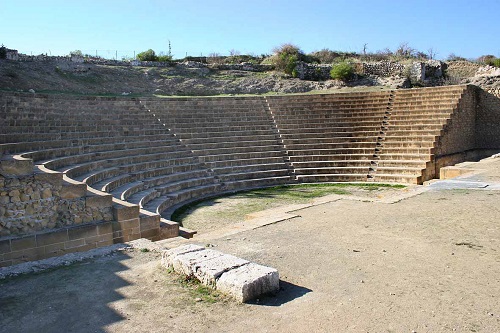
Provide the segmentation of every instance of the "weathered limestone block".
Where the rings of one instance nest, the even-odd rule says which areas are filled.
[[[276,269],[256,264],[240,258],[205,248],[201,246],[190,244],[162,252],[162,265],[165,267],[173,267],[176,272],[187,275],[196,277],[201,283],[215,288],[234,297],[241,302],[245,302],[258,297],[264,294],[274,293],[279,290],[279,275]]]
[[[199,251],[178,255],[173,259],[173,267],[176,272],[189,276],[194,275],[198,266],[204,261],[212,259],[219,257],[223,255],[222,253],[217,251],[206,249],[205,250]]]
[[[174,258],[178,255],[184,254],[192,252],[204,250],[205,248],[202,246],[191,244],[187,244],[189,245],[182,246],[164,251],[162,253],[162,257],[161,264],[166,268],[173,266],[173,262]]]
[[[241,302],[246,302],[265,294],[275,293],[279,291],[279,275],[276,269],[252,263],[248,264],[223,273],[217,281],[216,286],[217,290],[231,295]]]
[[[195,263],[194,267],[192,268],[194,272],[194,276],[204,284],[210,286],[216,286],[216,280],[224,273],[233,269],[240,267],[244,265],[249,264],[249,261],[230,255],[222,254],[221,252],[221,256],[216,257],[212,259],[202,261]]]

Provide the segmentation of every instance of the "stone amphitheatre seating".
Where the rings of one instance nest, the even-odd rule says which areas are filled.
[[[36,174],[65,175],[61,195],[65,199],[86,198],[92,208],[101,199],[100,206],[113,205],[114,218],[136,226],[125,233],[124,228],[113,229],[113,242],[143,237],[155,239],[189,233],[167,218],[176,208],[191,201],[228,192],[298,182],[375,181],[419,184],[435,175],[438,168],[457,159],[462,151],[480,148],[474,141],[474,124],[470,125],[476,111],[476,88],[463,86],[373,92],[309,95],[196,98],[148,98],[67,96],[19,93],[0,93],[0,187],[6,186],[6,171],[23,166],[29,161],[34,162]],[[23,235],[9,235],[5,225],[12,221],[13,208],[0,210],[0,236],[19,237]],[[103,214],[88,210],[84,223],[98,223]],[[0,198],[5,202],[19,208],[18,199]],[[462,133],[468,125],[469,135],[467,144]],[[14,189],[5,187],[0,192],[5,194]]]
[[[197,156],[212,176],[211,182],[203,183],[189,189],[189,193],[181,193],[187,199],[196,198],[215,193],[268,186],[292,182],[283,154],[283,150],[277,136],[277,131],[270,115],[266,110],[265,99],[258,98],[213,98],[207,99],[191,98],[170,100],[164,99],[157,99],[141,100],[150,112],[154,112],[154,116],[167,125],[172,132]],[[172,211],[181,200],[172,200],[168,190],[163,192],[161,197],[146,206],[151,209],[168,205],[172,208],[167,215]],[[166,203],[165,198],[172,203]]]
[[[367,181],[383,120],[388,115],[391,92],[381,92],[379,93],[362,93],[267,97],[269,106],[278,128],[280,136],[296,176],[299,182],[344,181]]]

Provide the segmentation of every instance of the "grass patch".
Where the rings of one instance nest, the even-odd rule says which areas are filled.
[[[253,190],[226,194],[209,199],[196,201],[181,207],[172,214],[171,219],[180,223],[186,227],[199,230],[200,226],[198,223],[205,224],[207,220],[219,221],[219,224],[226,223],[232,223],[243,220],[246,214],[248,214],[284,205],[307,203],[312,199],[330,194],[347,195],[352,194],[353,191],[367,191],[364,193],[388,189],[401,189],[407,186],[396,184],[360,183],[311,183],[313,184],[285,185]],[[197,217],[198,210],[203,213]]]
[[[221,301],[225,301],[227,297],[223,294],[214,289],[204,285],[197,279],[193,276],[186,276],[175,272],[172,270],[168,273],[177,275],[175,281],[179,283],[184,289],[188,290],[189,294],[195,301],[199,302],[199,301],[211,304],[213,304]]]

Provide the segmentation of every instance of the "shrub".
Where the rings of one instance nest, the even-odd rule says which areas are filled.
[[[3,45],[1,45],[0,50],[0,59],[5,59],[7,55],[7,51],[5,46]]]
[[[330,72],[331,78],[334,79],[345,81],[351,79],[354,73],[354,69],[353,67],[350,63],[344,62],[340,62],[342,63],[335,64],[332,68]]]
[[[477,59],[477,62],[484,64],[488,64],[497,57],[493,56],[495,55],[483,55]]]
[[[306,58],[305,54],[296,46],[292,44],[283,44],[282,46],[273,50],[275,54],[273,58],[273,62],[276,67],[276,69],[284,71],[287,74],[294,75],[294,73],[296,77],[296,73],[295,69],[298,61],[304,61]]]
[[[168,62],[172,61],[172,57],[171,55],[167,55],[159,54],[161,55],[157,56],[157,61],[162,62]]]
[[[141,61],[157,61],[158,59],[158,58],[155,53],[154,50],[150,49],[148,50],[137,54],[137,59]]]
[[[500,67],[500,58],[498,58],[493,60],[492,59],[492,63],[491,65],[496,67]]]

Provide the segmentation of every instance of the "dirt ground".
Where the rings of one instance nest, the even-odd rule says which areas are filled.
[[[392,204],[357,200],[340,200],[295,211],[297,217],[225,237],[209,240],[218,250],[279,269],[282,289],[277,295],[263,298],[250,304],[239,304],[223,297],[214,303],[206,301],[190,289],[181,285],[175,276],[160,267],[159,254],[154,252],[126,251],[45,272],[10,278],[0,283],[0,331],[7,332],[423,332],[500,332],[500,190],[462,188],[444,190],[432,183],[426,192]],[[500,158],[477,165],[486,172],[462,180],[493,184],[499,181]]]

